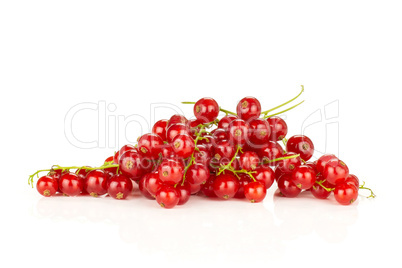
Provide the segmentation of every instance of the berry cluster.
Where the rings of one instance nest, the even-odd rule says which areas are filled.
[[[99,167],[61,167],[57,165],[48,170],[40,170],[30,176],[29,183],[33,185],[33,177],[44,171],[49,173],[37,181],[36,187],[40,194],[50,197],[58,192],[68,196],[87,194],[95,197],[107,194],[116,199],[124,199],[132,193],[134,181],[145,198],[155,199],[161,207],[168,208],[185,204],[193,194],[199,194],[222,199],[245,198],[252,202],[260,202],[265,198],[267,191],[276,180],[281,196],[296,197],[302,190],[309,191],[317,198],[326,199],[333,191],[336,200],[341,204],[346,205],[353,203],[358,196],[358,189],[367,189],[371,191],[370,197],[374,197],[373,191],[359,184],[358,178],[350,173],[345,163],[333,155],[325,155],[313,162],[308,162],[314,154],[314,143],[305,135],[296,135],[286,139],[288,130],[286,122],[277,115],[292,109],[301,104],[302,102],[282,111],[272,114],[271,112],[290,103],[300,96],[304,89],[302,85],[302,91],[294,98],[278,106],[266,111],[262,111],[260,102],[255,97],[245,97],[238,102],[235,113],[221,108],[213,98],[203,98],[195,102],[182,102],[186,104],[194,104],[194,119],[189,120],[184,116],[176,114],[166,120],[160,120],[153,125],[152,132],[140,136],[136,145],[125,145]],[[227,114],[218,120],[219,112]],[[278,142],[284,143],[285,150]]]

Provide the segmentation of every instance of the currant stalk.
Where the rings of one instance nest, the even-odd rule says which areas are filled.
[[[304,91],[304,85],[301,85],[301,89],[302,88],[300,92],[297,96],[286,102],[282,104],[268,110],[261,112],[261,115],[267,116],[268,113],[284,106],[292,102],[300,96]]]
[[[365,198],[375,198],[376,196],[372,190],[372,189],[365,187],[365,183],[364,180],[362,185],[359,185],[359,189],[362,189],[370,191],[371,194]]]
[[[227,114],[225,115],[230,114],[238,116],[237,115],[237,114],[228,110],[224,109],[220,107],[219,106],[219,110],[225,113]],[[196,104],[196,102],[180,102],[183,104]]]

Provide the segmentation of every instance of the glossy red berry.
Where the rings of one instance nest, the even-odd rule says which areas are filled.
[[[213,136],[209,135],[206,135],[201,138],[203,139],[198,140],[197,145],[204,145],[208,150],[212,150],[212,149],[216,144],[215,138]]]
[[[58,183],[56,179],[50,176],[44,176],[40,178],[39,178],[36,184],[37,191],[42,195],[46,197],[49,197],[55,195],[58,189]]]
[[[316,173],[312,167],[305,165],[300,165],[295,168],[292,173],[291,177],[296,186],[302,189],[310,189],[314,184],[316,180]]]
[[[204,97],[197,101],[194,106],[194,114],[196,118],[204,123],[208,123],[214,121],[218,116],[220,110],[219,107],[218,103],[213,99],[208,97]]]
[[[188,121],[186,117],[182,115],[178,114],[176,114],[172,116],[171,117],[168,121],[167,124],[167,128],[168,128],[173,125],[176,124],[183,124],[187,126],[188,125]]]
[[[306,136],[302,135],[296,135],[289,138],[286,144],[286,150],[289,152],[293,152],[297,154],[300,154],[301,159],[305,160],[303,161],[308,161],[312,156],[314,152],[314,146],[311,140],[311,139]]]
[[[198,145],[197,143],[197,146],[198,150],[195,150],[194,155],[194,162],[200,164],[204,164],[202,165],[208,166],[211,159],[211,151],[207,149],[208,148],[204,145]]]
[[[358,189],[359,187],[359,180],[357,176],[352,174],[350,174],[346,177],[345,182],[345,183],[352,184],[356,186]]]
[[[326,188],[329,189],[330,189],[334,186],[325,181],[325,180],[321,184],[325,187],[324,189],[322,186],[317,183],[316,183],[310,188],[310,192],[314,195],[313,196],[319,199],[325,199],[329,197],[332,191],[329,191],[325,189]],[[323,180],[322,176],[318,176],[317,179],[317,181],[321,181]]]
[[[133,189],[133,185],[131,180],[127,177],[123,175],[115,174],[108,182],[108,195],[115,199],[126,199],[131,193]]]
[[[255,149],[260,149],[262,145],[267,143],[271,134],[271,130],[269,125],[267,121],[265,119],[259,118],[255,118],[251,120],[250,120],[248,124],[249,124],[249,146],[250,146]]]
[[[259,181],[253,181],[244,186],[244,194],[247,199],[252,203],[259,202],[263,201],[266,195],[266,189],[265,184]]]
[[[138,149],[139,153],[143,155],[145,157],[151,159],[157,159],[162,150],[164,143],[162,139],[159,135],[152,133],[148,133],[150,134],[145,134],[139,139],[138,144]]]
[[[301,165],[301,160],[299,156],[295,157],[286,159],[280,160],[278,164],[278,168],[285,173],[292,173],[295,168]],[[283,157],[288,157],[297,155],[297,154],[290,152],[285,154],[284,153]]]
[[[239,188],[239,183],[236,177],[232,175],[228,174],[222,174],[218,176],[217,176],[214,181],[213,186],[214,191],[217,197],[221,198],[226,200],[234,197]]]
[[[181,181],[182,180],[184,167],[182,163],[176,160],[172,159],[167,159],[163,160],[158,169],[159,178],[164,182],[167,183],[171,184],[175,184]]]
[[[82,192],[83,186],[83,181],[79,177],[77,174],[70,172],[71,173],[66,173],[61,176],[59,182],[59,187],[62,193],[68,196],[77,196]]]
[[[186,203],[187,203],[190,198],[191,194],[191,190],[192,190],[191,186],[188,182],[184,182],[184,184],[178,184],[176,188],[180,195],[178,205],[182,205]]]
[[[267,121],[270,127],[271,131],[270,140],[274,141],[278,141],[282,140],[287,134],[288,130],[288,128],[286,123],[282,118],[274,116],[268,118]]]
[[[259,164],[260,161],[258,156],[257,153],[256,153],[252,151],[247,151],[240,155],[240,164],[241,168],[246,170],[248,171],[252,171],[256,169]]]
[[[195,147],[195,143],[193,138],[187,134],[180,134],[175,137],[172,141],[172,147],[174,152],[177,157],[180,157],[185,159],[189,157],[193,154]]]
[[[108,178],[106,173],[102,170],[93,170],[89,172],[85,178],[84,183],[84,188],[91,196],[96,197],[103,195],[107,193],[108,185]]]
[[[216,195],[214,191],[214,182],[216,178],[216,176],[215,174],[211,174],[209,178],[206,183],[201,185],[201,191],[205,196],[210,197],[216,197]]]
[[[262,182],[265,186],[266,189],[269,189],[272,185],[275,180],[275,174],[273,170],[268,166],[259,166],[254,170],[253,177],[258,181]]]
[[[295,197],[299,195],[301,191],[301,189],[292,181],[291,176],[290,174],[283,174],[278,180],[277,185],[278,183],[278,188],[280,192],[280,194],[286,197]]]
[[[331,160],[336,159],[338,159],[335,155],[331,154],[326,154],[322,156],[317,160],[316,166],[317,172],[323,174],[325,165]]]
[[[163,185],[156,194],[156,200],[158,204],[162,207],[167,209],[175,207],[179,203],[180,199],[180,193],[177,189],[172,186],[168,185]]]
[[[141,178],[143,174],[145,174],[148,169],[152,168],[152,163],[143,158],[138,152],[133,150],[130,150],[125,152],[120,156],[119,165],[119,169],[123,174],[132,179],[137,179]]]
[[[325,168],[324,166],[323,178],[331,184],[335,185],[344,182],[346,178],[349,174],[349,170],[346,164],[342,161],[338,159],[332,159],[326,163]]]
[[[340,183],[335,186],[334,195],[337,202],[343,205],[349,205],[353,203],[358,197],[358,188],[354,185],[350,183]]]
[[[166,134],[168,143],[169,142],[170,144],[176,136],[182,134],[186,134],[190,135],[190,130],[186,125],[177,123],[179,124],[177,124],[171,125],[167,130]]]
[[[227,115],[220,119],[220,121],[218,123],[218,128],[224,129],[226,131],[228,130],[229,124],[234,120],[239,118],[237,116],[228,114],[229,115]]]
[[[245,186],[252,181],[251,177],[248,174],[244,173],[239,173],[238,175],[239,179],[238,180],[239,184],[239,188],[234,197],[237,198],[245,198],[244,189]]]
[[[280,161],[269,162],[272,160],[280,158],[283,156],[284,152],[283,148],[277,142],[269,141],[268,143],[264,145],[261,149],[257,150],[257,153],[261,159],[262,163],[270,166],[274,166],[278,165]]]
[[[258,118],[261,114],[261,105],[257,98],[251,97],[246,97],[242,99],[241,99],[237,105],[236,111],[239,118],[244,120],[247,121],[252,118]]]
[[[191,184],[204,184],[209,178],[210,174],[209,170],[206,165],[196,163],[196,164],[191,165],[187,170],[186,175],[186,181],[187,181]]]
[[[230,161],[234,156],[236,152],[236,149],[232,143],[229,142],[231,141],[225,140],[224,141],[220,141],[215,144],[213,148],[213,153],[214,151],[213,158],[214,158],[219,161],[223,160],[221,159],[226,159]]]
[[[112,159],[114,163],[118,164],[120,159],[120,156],[125,152],[129,150],[132,150],[137,151],[137,148],[133,145],[129,144],[125,144],[127,145],[122,146],[119,151],[116,152]],[[109,162],[112,160],[109,158],[105,160],[105,162]]]
[[[157,121],[154,125],[152,129],[152,133],[156,134],[161,137],[163,141],[166,141],[167,139],[166,135],[167,127],[168,120],[164,119]]]
[[[229,135],[228,134],[226,130],[225,132],[225,130],[221,128],[216,128],[218,129],[214,129],[211,133],[213,137],[214,137],[216,142],[224,140],[228,140],[229,139]]]
[[[143,177],[145,177],[145,186],[149,193],[154,197],[155,197],[156,193],[162,186],[163,185],[163,181],[159,178],[159,174],[154,172],[150,173],[149,173]]]
[[[162,152],[161,150],[162,157],[163,159],[168,158],[174,158],[176,155],[174,151],[171,143],[167,143],[162,146]]]
[[[149,177],[149,172],[148,174],[146,174],[140,179],[138,183],[138,187],[142,195],[149,199],[155,199],[155,196],[151,195],[147,189],[146,186],[146,182],[148,175]]]
[[[249,127],[247,123],[244,120],[240,119],[235,119],[229,124],[228,129],[229,141],[236,145],[242,145],[246,144],[247,141],[248,143],[249,135]]]

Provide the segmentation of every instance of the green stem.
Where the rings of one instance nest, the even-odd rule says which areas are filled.
[[[367,198],[375,198],[376,196],[374,193],[371,189],[364,186],[365,184],[365,183],[363,180],[363,184],[359,186],[359,189],[369,190],[371,192],[370,196],[367,196]]]
[[[269,159],[265,159],[264,161],[265,163],[269,163],[278,161],[282,161],[283,160],[295,158],[300,156],[300,154],[296,154],[294,155],[283,157],[278,158],[270,160]]]
[[[275,113],[276,114],[266,115],[265,114],[264,119],[268,119],[267,118],[281,114],[293,109],[300,105],[304,102],[304,100],[299,103],[289,108],[279,112]]]
[[[323,185],[323,182],[326,180],[322,180],[320,181],[316,181],[316,183],[322,187],[324,189],[329,192],[333,191],[335,188],[328,188]]]
[[[286,102],[282,104],[270,109],[266,111],[261,112],[261,114],[266,115],[270,112],[277,109],[282,107],[298,98],[304,91],[304,87],[302,84],[301,87],[302,88],[300,92],[297,96]]]
[[[237,114],[233,112],[227,110],[220,107],[219,106],[220,110],[221,111],[227,114],[231,114],[237,116]]]
[[[230,170],[232,168],[233,170],[233,167],[231,166],[233,162],[236,158],[238,154],[239,151],[241,151],[241,147],[239,146],[238,145],[235,153],[235,154],[232,158],[230,162],[229,163],[225,165],[221,165],[221,167],[220,167],[218,172],[217,175],[219,175],[226,170]]]
[[[183,104],[195,104],[197,102],[180,102]]]

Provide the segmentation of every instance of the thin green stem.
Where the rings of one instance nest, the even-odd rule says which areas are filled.
[[[217,175],[219,175],[226,170],[230,170],[232,168],[233,170],[232,164],[233,162],[236,158],[240,150],[241,153],[241,148],[242,147],[238,146],[237,147],[235,154],[232,158],[230,162],[229,163],[225,165],[221,165],[221,167],[220,167]]]
[[[270,160],[271,159],[264,159],[265,164],[266,163],[269,163],[278,161],[282,161],[283,160],[295,158],[300,156],[300,154],[296,154],[294,155],[283,157],[278,158]]]
[[[233,112],[227,110],[220,107],[220,111],[225,112],[223,113],[235,115],[237,116],[237,114]]]
[[[323,185],[323,182],[325,182],[325,180],[320,180],[322,181],[317,181],[315,182],[319,185],[325,190],[329,192],[333,191],[335,188],[328,188]]]
[[[371,194],[368,196],[366,197],[369,198],[375,198],[376,196],[373,191],[369,188],[365,187],[365,183],[363,180],[363,184],[359,186],[359,189],[362,189],[370,191]]]
[[[274,116],[284,113],[295,108],[300,105],[304,102],[304,100],[299,103],[289,108],[279,112],[275,113],[276,114],[266,115],[264,117],[264,119]]]
[[[282,104],[270,109],[266,111],[261,112],[261,114],[266,115],[270,112],[277,109],[282,107],[288,104],[289,103],[290,103],[299,97],[304,91],[304,87],[302,84],[301,87],[302,88],[300,92],[297,96],[286,102]]]
[[[183,104],[195,104],[197,102],[180,102]]]

